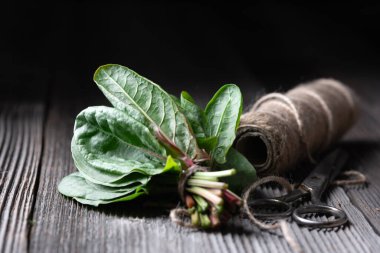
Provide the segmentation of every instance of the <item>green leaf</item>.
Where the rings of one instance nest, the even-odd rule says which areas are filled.
[[[77,167],[88,180],[97,183],[112,186],[115,182],[119,181],[132,173],[138,173],[149,176],[165,172],[166,154],[166,150],[156,139],[149,128],[144,125],[123,112],[113,108],[101,106],[96,107],[90,107],[81,112],[77,117],[74,129],[74,134],[71,147],[74,160]],[[136,180],[136,175],[133,175],[131,179]],[[128,184],[128,181],[124,181],[122,185]]]
[[[178,172],[178,173],[182,171],[181,163],[174,159],[169,155],[166,161],[165,168],[164,166],[163,172],[172,171]]]
[[[205,112],[207,120],[207,130],[206,132],[208,137],[216,136],[218,139],[214,148],[211,152],[212,158],[221,164],[226,162],[226,155],[229,149],[232,145],[235,138],[236,130],[239,124],[240,117],[242,110],[242,96],[239,88],[236,85],[230,84],[222,86],[206,106]]]
[[[137,191],[133,193],[123,197],[111,200],[91,200],[75,197],[74,199],[79,202],[83,204],[95,206],[99,206],[101,204],[108,204],[112,203],[129,201],[134,199],[140,196],[140,195],[144,195],[148,194],[146,190],[143,188],[142,188]]]
[[[149,121],[150,125],[154,130],[159,131],[168,139],[173,143],[185,154],[192,158],[196,157],[198,150],[196,140],[192,133],[185,116],[180,111],[177,105],[170,95],[166,92],[158,85],[151,81],[143,77],[126,67],[114,64],[110,64],[99,67],[94,74],[94,80],[100,89],[113,105],[117,109],[127,112],[132,117],[141,122]]]
[[[69,175],[63,178],[58,187],[59,192],[66,196],[71,197],[82,203],[96,206],[100,204],[130,200],[146,192],[144,185],[136,184],[132,186],[121,188],[113,188],[95,184],[88,181],[79,173],[77,172]]]
[[[197,139],[206,137],[205,132],[205,126],[203,126],[207,123],[205,115],[203,110],[196,104],[194,100],[190,95],[190,94],[185,91],[184,90],[181,94],[180,103],[181,101],[181,107],[192,128],[193,131]]]
[[[180,99],[174,95],[170,94],[170,96],[175,103],[176,103],[179,108],[181,105]]]
[[[242,192],[242,190],[256,180],[256,171],[252,164],[246,159],[243,155],[233,148],[230,148],[227,154],[226,162],[222,164],[216,164],[221,169],[228,169],[235,168],[237,172],[234,176],[227,177],[222,180],[229,184],[229,187],[231,190],[237,193]]]
[[[71,148],[72,152],[72,156],[76,167],[81,173],[83,177],[92,182],[98,184],[111,187],[124,187],[132,184],[136,182],[145,183],[149,180],[150,177],[144,173],[141,173],[140,169],[144,168],[145,164],[139,164],[136,170],[132,169],[130,173],[126,174],[114,173],[107,171],[107,168],[97,167],[90,165],[77,149],[76,145],[72,144]]]
[[[200,148],[204,149],[209,153],[211,153],[212,149],[213,151],[216,145],[217,145],[218,137],[216,136],[213,136],[209,137],[197,138],[198,144]]]
[[[197,104],[196,103],[192,96],[186,91],[182,91],[181,94],[180,102],[181,100],[181,103],[184,99],[185,100],[193,104]]]

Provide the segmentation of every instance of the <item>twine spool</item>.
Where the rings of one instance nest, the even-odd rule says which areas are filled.
[[[276,93],[267,94],[257,101],[249,111],[242,115],[235,142],[235,147],[248,158],[255,167],[259,176],[270,175],[280,175],[292,168],[299,162],[306,159],[313,160],[313,155],[325,150],[342,136],[355,122],[358,112],[358,104],[356,96],[349,88],[338,81],[331,79],[319,79],[308,83],[302,84],[284,94]]]

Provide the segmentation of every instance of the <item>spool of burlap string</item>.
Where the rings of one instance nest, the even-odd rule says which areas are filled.
[[[297,163],[306,159],[313,161],[314,155],[322,152],[341,137],[355,122],[358,112],[358,101],[356,95],[349,88],[338,81],[331,79],[318,79],[298,86],[284,94],[278,93],[271,93],[260,98],[247,113],[242,115],[235,142],[235,147],[248,158],[255,167],[259,176],[280,175],[294,168]],[[266,224],[254,217],[254,211],[248,205],[249,196],[261,185],[270,182],[276,182],[289,192],[292,188],[288,181],[283,178],[273,176],[269,176],[260,179],[248,187],[243,195],[243,211],[253,224],[264,230],[280,229],[284,237],[294,252],[303,252],[302,248],[293,235],[286,220],[282,220],[274,224]],[[360,178],[353,180],[337,180],[336,184],[342,184],[361,183],[365,182],[365,176],[359,173]]]
[[[307,159],[313,160],[314,155],[323,151],[342,136],[353,124],[357,118],[358,106],[357,98],[352,90],[338,81],[331,79],[319,79],[298,86],[284,94],[278,93],[271,93],[264,96],[257,101],[248,112],[242,115],[235,142],[235,147],[248,158],[255,167],[259,176],[270,175],[280,175],[292,168],[300,161]]]

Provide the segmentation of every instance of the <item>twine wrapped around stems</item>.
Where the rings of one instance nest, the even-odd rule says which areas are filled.
[[[278,93],[271,93],[264,96],[257,101],[248,112],[242,115],[235,142],[235,147],[248,158],[255,167],[259,176],[282,174],[306,158],[313,160],[313,155],[325,150],[342,136],[355,122],[358,114],[358,100],[352,90],[340,82],[333,79],[318,79],[298,86],[284,94]]]

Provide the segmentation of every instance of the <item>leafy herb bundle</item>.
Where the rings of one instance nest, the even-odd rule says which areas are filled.
[[[151,191],[159,190],[161,186],[179,184],[179,193],[190,214],[193,226],[206,228],[216,227],[236,210],[241,203],[240,198],[227,188],[238,191],[256,179],[255,170],[245,157],[232,148],[242,109],[242,98],[239,88],[232,84],[224,85],[209,102],[204,110],[197,106],[193,98],[186,92],[182,92],[179,99],[165,92],[161,87],[124,66],[109,64],[98,68],[94,75],[94,81],[114,107],[96,106],[90,107],[80,112],[76,119],[71,147],[72,155],[78,171],[63,178],[58,187],[62,194],[73,198],[81,203],[96,206],[113,202],[128,201]],[[159,177],[163,178],[160,183],[151,179]],[[227,183],[218,180],[224,176]]]

